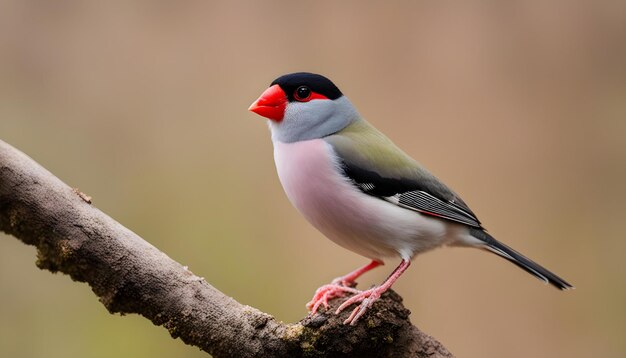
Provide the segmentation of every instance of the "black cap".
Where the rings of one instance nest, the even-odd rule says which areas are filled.
[[[283,89],[288,97],[289,101],[294,101],[294,93],[300,86],[307,86],[313,91],[326,97],[332,100],[335,100],[343,95],[340,90],[336,87],[334,83],[327,78],[321,75],[305,72],[298,72],[296,73],[286,74],[274,80],[270,86],[277,84]]]

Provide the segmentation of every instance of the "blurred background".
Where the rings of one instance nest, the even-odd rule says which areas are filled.
[[[463,196],[493,235],[575,284],[576,290],[561,293],[494,255],[467,249],[442,249],[420,256],[394,287],[404,298],[413,323],[445,344],[457,357],[626,357],[626,277],[624,228],[626,217],[626,7],[625,1],[411,2],[316,1],[302,4],[286,1],[245,2],[159,1],[0,1],[0,138],[31,156],[65,182],[93,197],[93,204],[229,295],[289,323],[306,316],[305,304],[318,286],[368,261],[335,245],[313,229],[290,205],[277,179],[266,122],[246,109],[276,76],[295,71],[319,72],[331,78],[354,103],[362,115]],[[35,250],[4,234],[0,235],[0,357],[204,357],[205,353],[170,338],[167,331],[138,316],[110,316],[87,285],[35,268]],[[398,262],[393,260],[361,280],[362,288],[382,281]]]

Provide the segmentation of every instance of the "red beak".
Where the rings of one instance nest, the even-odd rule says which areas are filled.
[[[280,86],[276,84],[270,87],[262,93],[262,95],[250,106],[248,110],[274,121],[281,121],[284,116],[284,112],[287,105],[287,96]]]

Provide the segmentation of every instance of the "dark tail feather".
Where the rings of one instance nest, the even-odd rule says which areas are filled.
[[[486,232],[482,230],[472,228],[469,233],[474,237],[486,243],[485,248],[486,249],[506,259],[539,279],[551,284],[562,290],[566,290],[574,288],[574,287],[558,276],[536,263],[504,244],[498,241]]]

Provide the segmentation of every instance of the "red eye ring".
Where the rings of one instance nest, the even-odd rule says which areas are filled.
[[[296,100],[300,102],[307,102],[312,99],[311,98],[312,92],[309,87],[305,86],[300,86],[295,90],[293,95]]]

